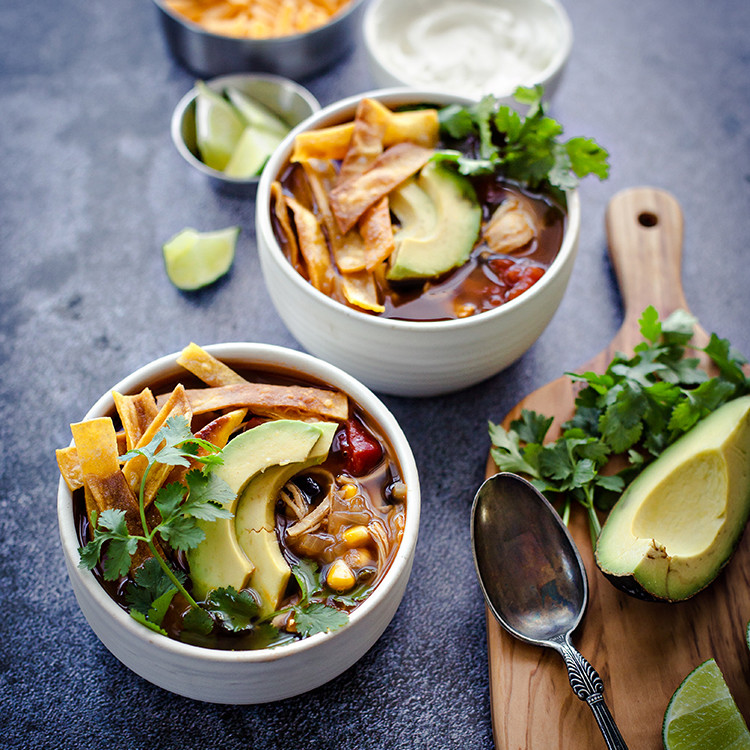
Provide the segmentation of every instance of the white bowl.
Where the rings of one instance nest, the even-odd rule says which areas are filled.
[[[363,19],[363,37],[372,76],[378,87],[406,85],[417,88],[430,88],[477,98],[490,92],[507,101],[518,86],[544,85],[547,98],[551,96],[557,87],[572,48],[573,34],[568,14],[557,0],[384,0],[372,0]]]
[[[408,321],[383,318],[358,311],[335,301],[313,287],[288,262],[274,235],[270,211],[270,187],[290,156],[295,135],[300,131],[319,128],[352,119],[358,102],[366,95],[392,107],[429,101],[441,105],[456,102],[468,105],[470,100],[441,93],[397,88],[357,95],[326,107],[293,130],[267,163],[259,183],[256,201],[256,229],[258,250],[266,286],[277,311],[291,333],[305,349],[347,371],[376,391],[403,396],[432,396],[462,389],[496,374],[517,360],[536,340],[552,318],[565,292],[577,251],[580,228],[580,206],[577,190],[567,194],[568,210],[566,229],[559,253],[540,280],[517,298],[492,310],[457,320],[427,321]]]
[[[409,444],[392,414],[376,396],[349,375],[306,354],[265,344],[230,343],[204,347],[219,359],[292,371],[318,379],[344,392],[372,418],[395,452],[408,490],[406,520],[401,544],[386,575],[366,600],[352,612],[347,625],[333,632],[316,634],[305,639],[271,649],[252,651],[222,651],[182,643],[144,628],[112,600],[90,571],[78,567],[79,540],[74,520],[72,494],[61,478],[58,491],[58,523],[67,571],[82,613],[98,637],[118,660],[145,679],[165,689],[193,699],[226,704],[255,704],[287,698],[320,686],[349,668],[368,651],[389,624],[402,598],[410,573],[417,539],[420,511],[420,489],[416,465]],[[143,387],[184,372],[175,362],[177,353],[152,361],[112,387],[125,394],[139,392]],[[106,393],[92,407],[84,419],[107,415],[115,411],[110,391]]]

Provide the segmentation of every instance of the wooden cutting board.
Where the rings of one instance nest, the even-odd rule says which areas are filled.
[[[702,661],[715,657],[743,714],[750,720],[750,653],[745,641],[745,629],[750,617],[750,535],[746,534],[733,558],[715,583],[693,598],[680,604],[645,603],[618,591],[596,570],[584,512],[574,513],[570,528],[587,568],[591,598],[583,621],[572,641],[599,672],[605,684],[605,698],[630,750],[661,750],[661,724],[670,697],[685,676]],[[553,651],[525,644],[508,635],[487,611],[491,703],[496,750],[580,750],[606,747],[589,708],[573,695],[561,657]],[[653,188],[636,188],[617,193],[608,206],[606,221],[611,259],[625,306],[624,322],[609,346],[579,369],[603,372],[616,351],[630,352],[640,339],[638,317],[650,303],[664,317],[676,309],[688,309],[681,283],[682,215],[678,202],[669,194]],[[575,392],[572,382],[564,376],[527,396],[505,417],[505,426],[525,408],[556,417],[555,426],[572,416]],[[707,341],[706,332],[696,330],[696,343]],[[489,460],[488,475],[496,472],[495,464]]]

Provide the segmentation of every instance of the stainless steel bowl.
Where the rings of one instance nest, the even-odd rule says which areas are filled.
[[[219,93],[228,87],[234,87],[263,104],[282,118],[292,128],[320,109],[320,105],[316,98],[304,87],[284,77],[267,74],[237,74],[219,77],[206,81],[206,85]],[[173,113],[171,123],[171,137],[178,151],[188,164],[209,178],[213,186],[229,193],[241,195],[253,195],[257,188],[259,176],[243,179],[233,178],[204,164],[200,159],[196,141],[195,102],[198,91],[194,87],[180,100]]]
[[[283,37],[263,39],[236,38],[213,34],[168,9],[162,0],[153,0],[159,16],[168,48],[177,61],[199,76],[207,77],[245,71],[271,72],[297,80],[311,77],[333,64],[352,48],[359,32],[361,14],[366,0],[353,0],[346,9],[327,24],[306,33]]]

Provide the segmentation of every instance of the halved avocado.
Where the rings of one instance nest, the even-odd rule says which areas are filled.
[[[321,435],[303,462],[271,467],[254,477],[246,486],[239,500],[235,516],[235,529],[239,546],[255,566],[248,585],[259,595],[261,612],[264,616],[276,610],[287,586],[291,571],[280,549],[275,527],[275,505],[282,487],[293,477],[306,469],[321,463],[327,458],[337,427],[336,423],[314,423]]]
[[[463,264],[468,260],[478,236],[481,220],[481,209],[471,182],[461,175],[434,162],[428,162],[417,178],[411,178],[390,195],[390,207],[402,226],[394,234],[395,247],[387,274],[389,280],[396,281],[437,277]]]
[[[633,481],[611,511],[596,544],[596,563],[612,583],[626,592],[646,599],[678,601],[691,597],[710,583],[729,560],[741,537],[750,513],[750,395],[729,402],[704,419],[667,449]]]
[[[235,494],[233,500],[224,506],[234,514],[240,497],[253,478],[272,467],[299,464],[307,459],[319,441],[327,423],[305,423],[294,420],[277,420],[261,424],[233,438],[225,447],[223,453],[224,463],[213,471],[227,483]],[[234,518],[224,518],[213,521],[197,521],[206,538],[197,546],[187,552],[194,597],[199,600],[204,599],[212,589],[231,586],[238,590],[246,587],[256,566],[262,564],[261,560],[250,560],[238,542]]]

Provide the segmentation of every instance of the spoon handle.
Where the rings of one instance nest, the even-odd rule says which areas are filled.
[[[587,703],[592,711],[609,750],[627,750],[627,746],[603,697],[603,683],[599,674],[589,662],[574,648],[567,635],[554,639],[556,648],[562,656],[566,665],[571,686],[577,697]]]

